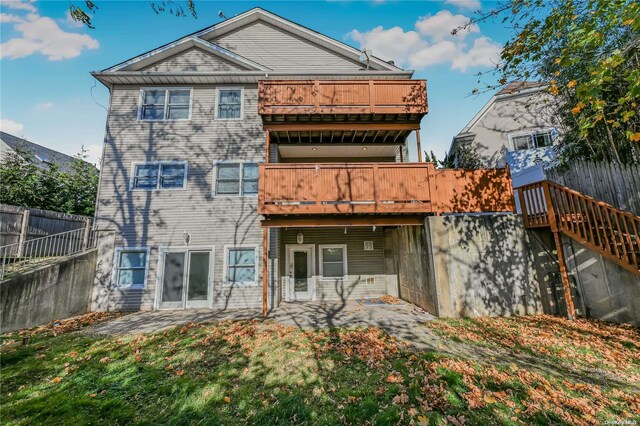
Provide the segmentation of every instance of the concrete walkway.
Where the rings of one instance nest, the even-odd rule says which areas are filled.
[[[399,305],[361,305],[355,301],[343,302],[325,302],[283,303],[269,313],[269,319],[275,320],[287,325],[303,328],[359,327],[370,326],[379,327],[396,338],[420,344],[428,330],[423,324],[435,317],[410,304],[406,303]],[[86,330],[89,334],[110,335],[136,333],[152,333],[192,322],[203,323],[225,320],[258,319],[263,317],[259,310],[243,309],[223,310],[192,309],[188,310],[171,310],[138,312],[96,325]],[[430,337],[428,343],[433,343]]]

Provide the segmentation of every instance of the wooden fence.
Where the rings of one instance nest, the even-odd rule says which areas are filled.
[[[86,216],[74,215],[38,209],[29,209],[10,205],[0,204],[0,246],[4,246],[17,243],[49,235],[61,233],[82,228],[91,223],[92,218]]]
[[[599,163],[576,161],[569,170],[563,172],[556,169],[545,170],[547,179],[604,202],[640,217],[640,165],[630,166],[623,166],[610,163]]]

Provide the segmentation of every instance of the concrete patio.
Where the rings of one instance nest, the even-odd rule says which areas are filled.
[[[327,302],[283,303],[269,313],[269,319],[278,321],[286,325],[305,328],[360,327],[372,326],[379,327],[398,339],[408,341],[418,346],[432,346],[433,340],[427,328],[423,327],[424,323],[433,319],[434,317],[411,304],[405,303],[397,305],[362,305],[355,301],[347,302]],[[226,320],[259,319],[263,318],[259,310],[242,309],[220,310],[200,309],[196,310],[166,310],[138,312],[96,325],[86,330],[87,334],[108,335],[138,333],[152,333],[192,322],[205,323]]]

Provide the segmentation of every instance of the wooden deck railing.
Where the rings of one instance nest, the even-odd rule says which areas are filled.
[[[550,181],[542,181],[517,188],[525,226],[530,228],[543,227],[550,227],[553,232],[562,232],[580,243],[610,259],[632,272],[640,275],[640,217],[623,211],[612,206]]]
[[[261,164],[259,179],[259,213],[266,215],[293,214],[395,213],[444,213],[513,212],[513,193],[508,169],[462,170],[436,170],[432,163],[363,163],[287,164]]]
[[[426,80],[265,80],[261,80],[259,84],[259,96],[258,107],[259,113],[263,115],[276,114],[426,114],[428,109],[427,103]]]

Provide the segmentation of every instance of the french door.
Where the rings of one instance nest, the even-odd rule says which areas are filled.
[[[204,308],[210,306],[211,290],[211,274],[212,250],[188,249],[169,249],[160,250],[160,287],[158,308],[163,309]]]

